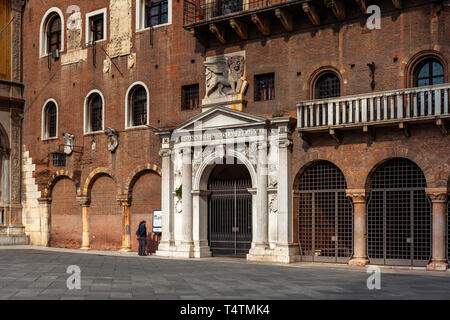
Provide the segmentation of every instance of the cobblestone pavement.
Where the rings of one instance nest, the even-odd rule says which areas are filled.
[[[430,272],[414,270],[382,269],[381,280],[381,290],[368,290],[366,283],[369,276],[364,269],[353,269],[349,267],[330,265],[297,264],[288,266],[257,264],[244,261],[211,259],[205,260],[181,260],[139,257],[133,254],[123,255],[116,254],[104,255],[82,253],[78,250],[68,251],[25,249],[0,249],[0,299],[190,299],[276,299],[450,299],[450,272]],[[66,283],[69,276],[66,272],[69,265],[78,265],[81,270],[81,290],[68,290]]]

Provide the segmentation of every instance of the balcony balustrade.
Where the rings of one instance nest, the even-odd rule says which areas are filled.
[[[449,107],[449,97],[450,83],[446,84],[396,90],[357,95],[297,102],[298,131],[302,133],[328,131],[333,135],[338,130],[361,127],[367,132],[372,126],[397,125],[407,131],[407,123],[418,122],[426,122],[435,121],[444,134],[448,134],[445,124],[445,119],[450,118]]]

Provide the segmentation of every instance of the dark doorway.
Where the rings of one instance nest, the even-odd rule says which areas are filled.
[[[244,165],[237,164],[235,165],[216,165],[210,176],[208,184],[208,189],[211,193],[208,200],[208,239],[210,248],[213,256],[220,256],[245,257],[251,247],[252,235],[252,196],[247,189],[252,187],[250,174]]]

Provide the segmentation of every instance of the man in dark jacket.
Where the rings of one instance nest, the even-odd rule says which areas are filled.
[[[136,233],[139,242],[139,246],[138,253],[140,256],[145,256],[146,254],[146,248],[147,236],[146,225],[146,221],[141,221],[141,224],[140,222],[139,227]]]

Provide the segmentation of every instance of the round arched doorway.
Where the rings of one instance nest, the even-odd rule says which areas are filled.
[[[252,239],[252,196],[247,189],[252,187],[251,177],[245,165],[240,164],[228,165],[219,164],[214,167],[209,177],[208,184],[209,197],[208,198],[208,242],[213,256],[224,256],[245,257],[250,250]]]
[[[340,169],[330,162],[326,161],[317,161],[307,168],[299,177],[296,186],[296,191],[298,199],[298,210],[299,242],[303,261],[347,263],[352,255],[353,251],[353,207],[350,199],[346,197],[347,184],[344,176]]]
[[[425,189],[427,185],[425,177],[421,169],[410,160],[402,158],[396,158],[386,162],[376,169],[370,180],[370,196],[367,208],[368,216],[368,253],[371,264],[427,266],[431,255],[431,204],[426,194]]]

